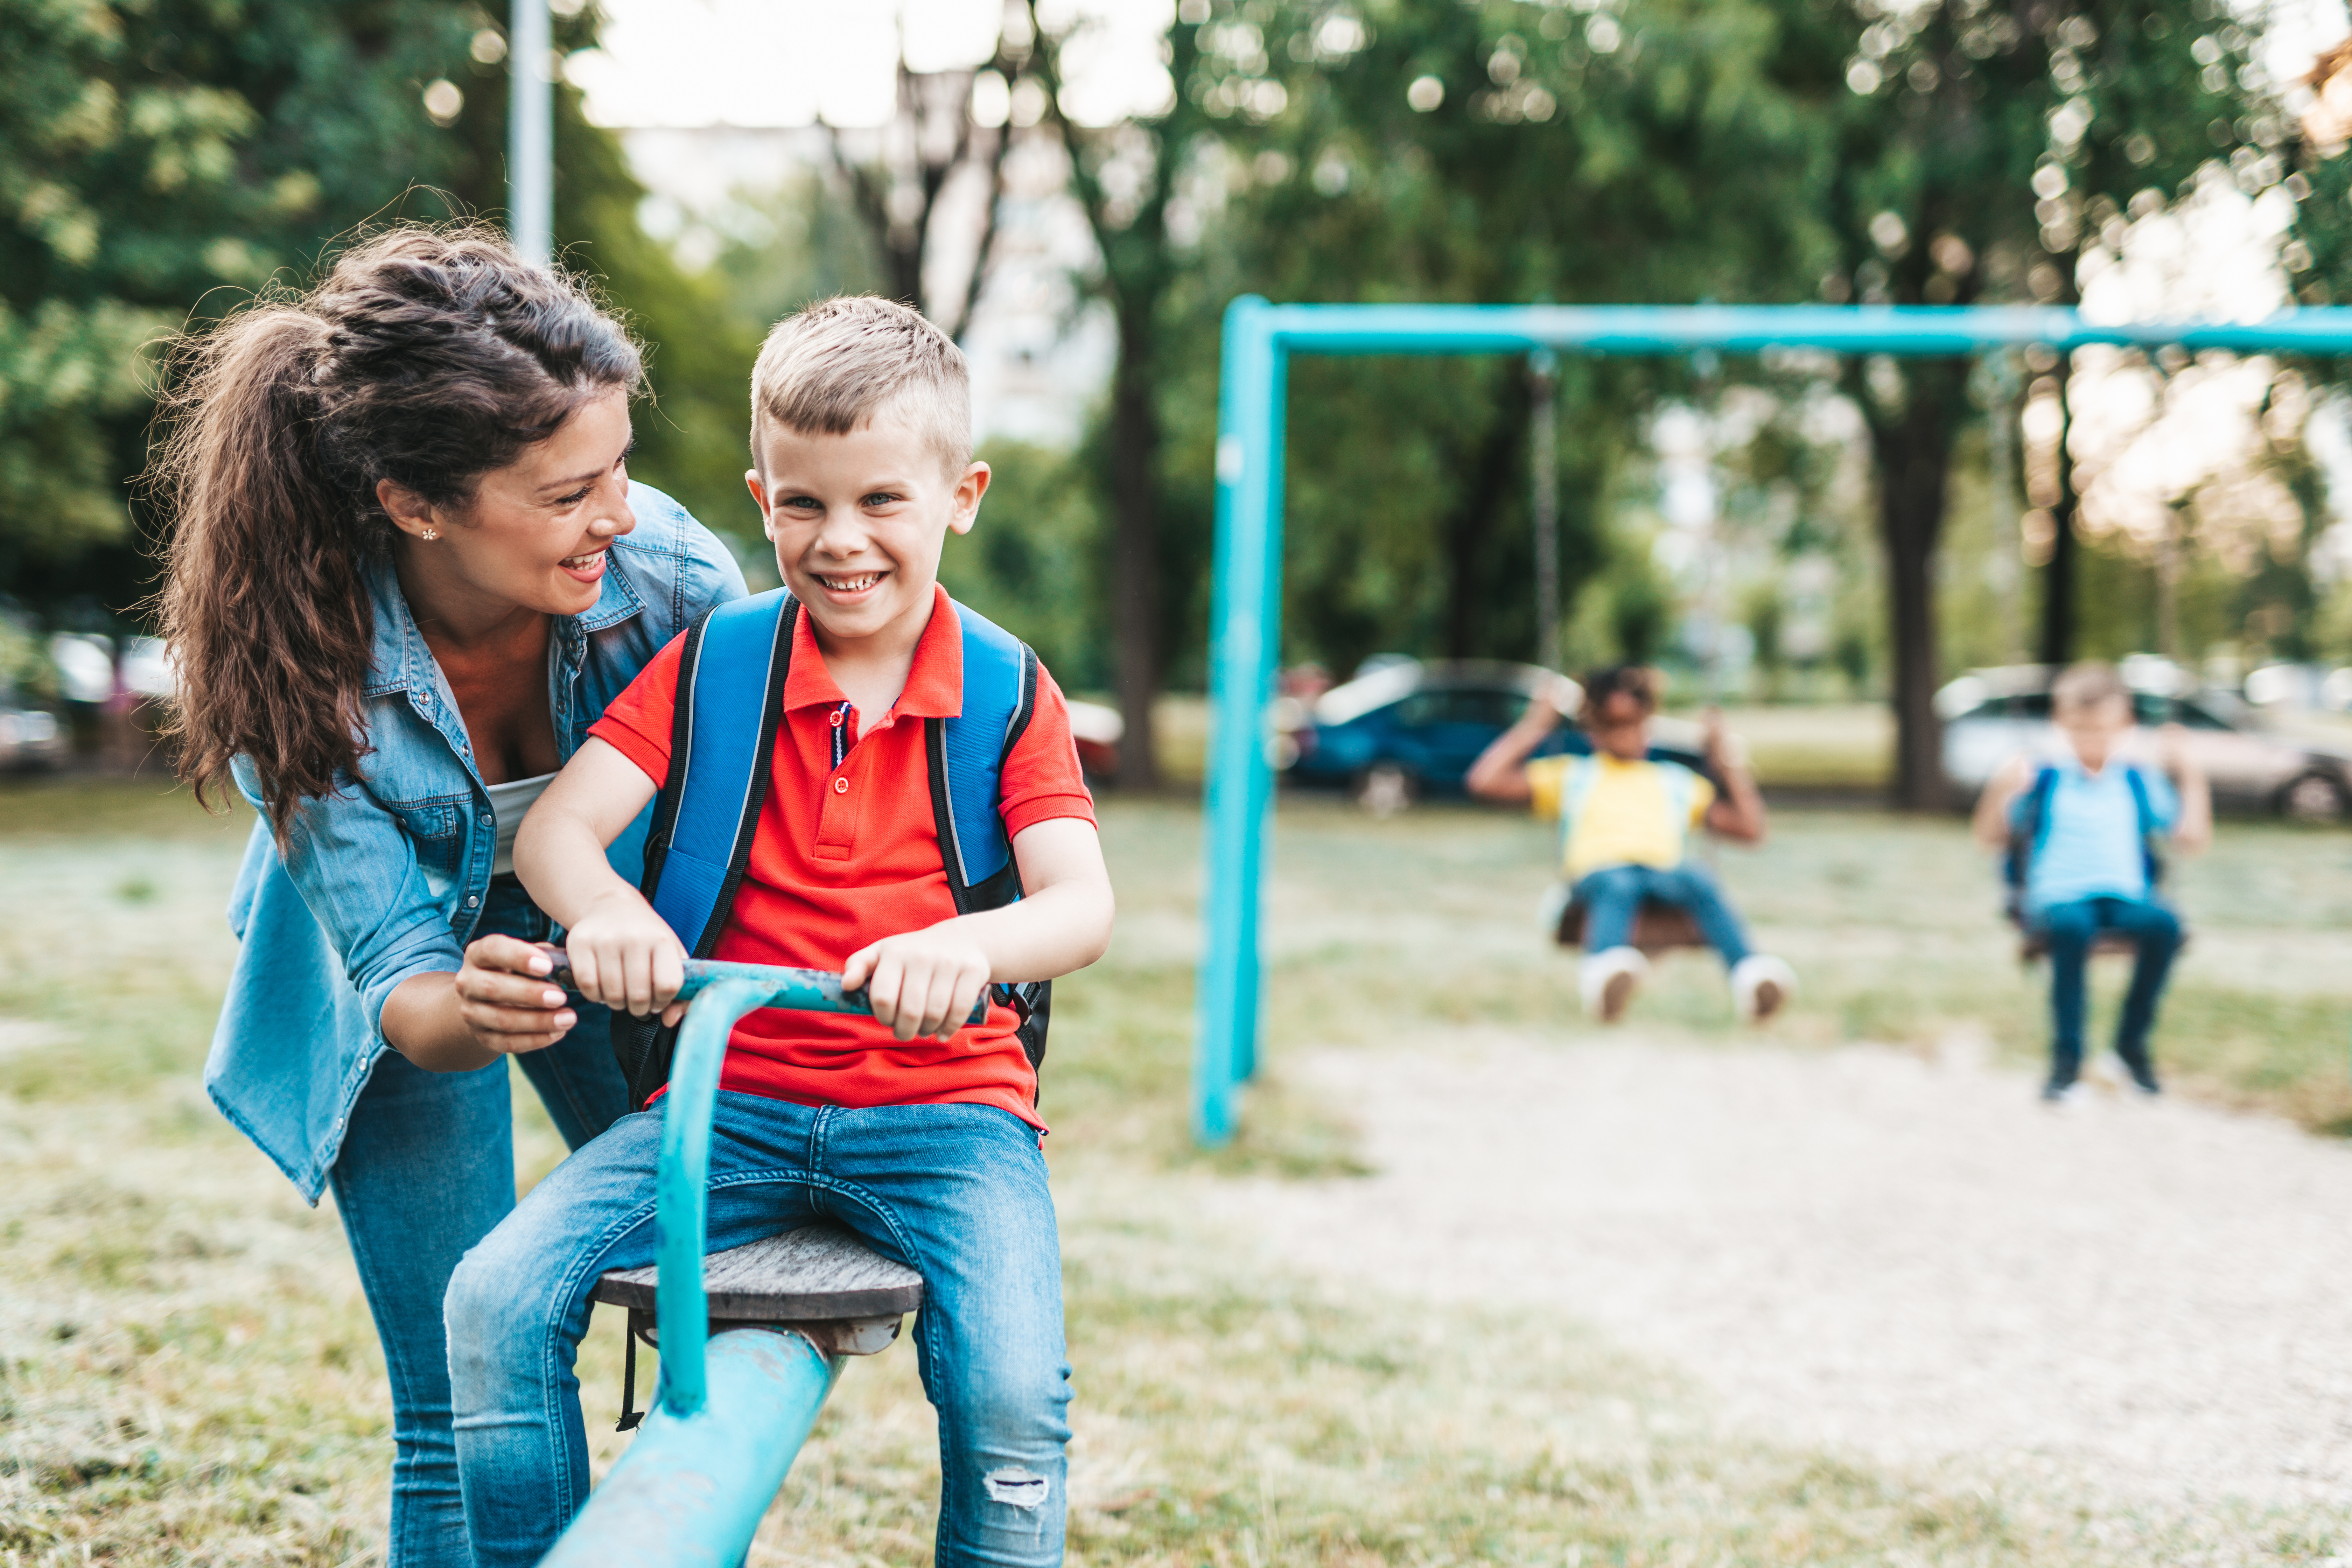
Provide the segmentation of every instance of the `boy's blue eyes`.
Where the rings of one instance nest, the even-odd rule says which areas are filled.
[[[877,492],[860,498],[858,506],[873,509],[902,501],[906,497],[895,492]],[[782,502],[782,507],[822,511],[824,504],[815,498],[807,496],[793,496]]]

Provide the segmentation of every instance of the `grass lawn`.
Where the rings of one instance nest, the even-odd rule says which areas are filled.
[[[1073,1562],[1260,1568],[1266,1564],[2321,1562],[2352,1544],[2295,1516],[2169,1521],[1958,1470],[1906,1473],[1721,1431],[1699,1392],[1580,1328],[1571,1302],[1545,1317],[1439,1311],[1299,1278],[1246,1274],[1197,1216],[1203,1190],[1243,1175],[1346,1181],[1360,1159],[1344,1120],[1282,1086],[1285,1051],[1330,1044],[1444,1046],[1449,1027],[1486,1020],[1551,1029],[1575,1047],[1572,966],[1530,938],[1549,836],[1530,822],[1465,810],[1427,810],[1376,824],[1333,801],[1286,801],[1273,895],[1268,1068],[1233,1149],[1202,1156],[1185,1139],[1198,816],[1182,804],[1109,802],[1104,826],[1121,898],[1121,931],[1106,963],[1059,986],[1046,1087],[1076,1371]],[[232,946],[219,915],[246,827],[140,786],[62,781],[0,786],[0,1183],[12,1199],[0,1221],[0,1563],[341,1564],[378,1561],[390,1450],[376,1339],[331,1212],[312,1209],[209,1109],[199,1070]],[[1789,813],[1768,847],[1719,858],[1764,942],[1797,964],[1807,986],[1781,1037],[1826,1046],[1859,1037],[1940,1050],[1958,1041],[2026,1062],[2041,1049],[2039,977],[2019,973],[1989,870],[1952,821]],[[2221,850],[2178,877],[2197,932],[2168,1009],[2158,1054],[2185,1092],[2275,1110],[2320,1130],[2352,1131],[2352,973],[2334,959],[2352,921],[2352,837],[2225,823]],[[755,1563],[913,1564],[928,1561],[936,1478],[930,1417],[904,1345],[852,1366],[753,1552]],[[1740,1048],[1718,971],[1676,958],[1636,1005],[1652,1025],[1716,1048]],[[620,1336],[604,1313],[581,1363],[593,1445],[617,1453]],[[520,1179],[541,1175],[562,1152],[527,1089],[518,1098]]]

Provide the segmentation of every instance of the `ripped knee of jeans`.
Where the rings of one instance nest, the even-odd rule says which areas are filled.
[[[989,1472],[983,1479],[991,1500],[1026,1510],[1040,1509],[1046,1500],[1049,1483],[1046,1477],[1015,1466],[1006,1466]]]

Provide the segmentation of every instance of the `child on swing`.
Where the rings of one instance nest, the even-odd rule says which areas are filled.
[[[1686,857],[1687,834],[1694,826],[1738,842],[1759,843],[1767,833],[1765,805],[1714,709],[1706,715],[1706,763],[1723,788],[1680,763],[1650,757],[1650,727],[1657,704],[1657,675],[1641,667],[1617,666],[1592,671],[1583,683],[1579,719],[1594,749],[1591,756],[1529,757],[1565,717],[1559,696],[1538,694],[1519,721],[1491,744],[1474,764],[1465,782],[1473,795],[1503,803],[1528,803],[1538,816],[1563,820],[1562,869],[1572,899],[1586,910],[1580,987],[1586,1009],[1608,1023],[1622,1017],[1648,966],[1631,939],[1642,904],[1650,900],[1685,910],[1727,964],[1739,1014],[1754,1023],[1770,1017],[1794,991],[1794,974],[1780,959],[1751,951],[1743,925],[1706,868]]]
[[[2147,1044],[2169,970],[2182,941],[2181,922],[2156,888],[2158,844],[2192,855],[2210,845],[2212,828],[2210,786],[2173,725],[2159,732],[2160,768],[2150,768],[2123,753],[2136,722],[2131,692],[2114,667],[2092,660],[2067,668],[2052,687],[2052,719],[2063,744],[2053,756],[2014,756],[1990,780],[1974,810],[1973,831],[1985,847],[2009,849],[2020,889],[2015,913],[2023,929],[2047,942],[2052,984],[2052,1067],[2041,1097],[2061,1106],[2075,1097],[2084,1052],[2088,959],[2099,935],[2112,932],[2130,940],[2136,952],[2133,976],[2117,1021],[2114,1048],[2137,1090],[2149,1097],[2160,1091]]]

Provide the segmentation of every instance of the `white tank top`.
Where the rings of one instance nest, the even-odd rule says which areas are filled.
[[[486,786],[496,821],[496,847],[493,869],[494,876],[512,873],[512,848],[522,818],[557,774],[551,773],[530,778]]]

